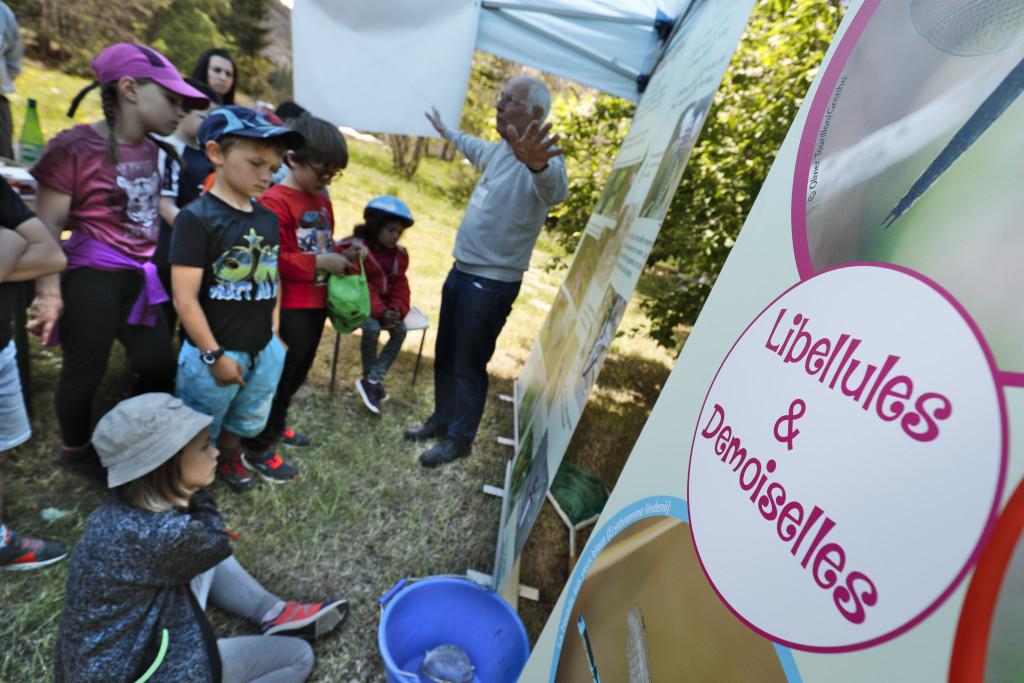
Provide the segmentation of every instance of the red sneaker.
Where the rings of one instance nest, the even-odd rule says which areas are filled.
[[[290,428],[285,428],[281,434],[281,442],[287,445],[302,447],[308,446],[311,444],[311,440],[307,435]]]
[[[217,469],[218,475],[233,489],[240,492],[248,490],[256,485],[256,480],[247,470],[243,464],[240,449],[237,449],[227,456],[223,456],[218,460]]]
[[[321,637],[336,628],[345,618],[348,610],[347,601],[343,599],[316,603],[300,603],[296,601],[288,601],[277,617],[262,624],[263,635],[273,635],[278,634],[313,639]]]
[[[263,452],[253,453],[246,453],[242,455],[242,462],[245,468],[258,474],[265,480],[272,483],[285,483],[295,478],[298,472],[296,468],[287,462],[272,448]]]
[[[62,544],[43,540],[19,537],[4,525],[0,525],[0,570],[12,571],[27,570],[43,567],[54,563],[64,558],[68,552]]]

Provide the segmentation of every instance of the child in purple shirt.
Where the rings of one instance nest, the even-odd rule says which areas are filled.
[[[158,305],[168,299],[150,259],[155,249],[159,225],[160,176],[158,166],[158,142],[150,134],[170,134],[189,108],[206,108],[208,98],[184,82],[174,65],[156,50],[136,44],[110,45],[92,63],[101,91],[105,121],[90,125],[81,125],[62,132],[50,142],[32,173],[39,183],[37,213],[58,237],[63,229],[71,230],[71,238],[62,244],[68,259],[68,271],[61,281],[54,276],[39,280],[32,312],[37,331],[49,341],[59,316],[63,360],[56,398],[64,463],[77,471],[101,475],[95,451],[89,446],[93,397],[103,377],[115,338],[123,344],[132,370],[138,377],[135,393],[172,389],[176,368],[168,324]],[[87,89],[71,105],[74,110]]]

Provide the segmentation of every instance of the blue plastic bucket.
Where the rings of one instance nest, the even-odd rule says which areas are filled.
[[[387,683],[422,683],[430,680],[420,674],[420,667],[426,652],[442,644],[454,644],[465,650],[475,667],[474,682],[499,683],[515,683],[529,656],[529,642],[524,625],[511,606],[495,593],[468,580],[459,578],[434,577],[415,581],[400,581],[380,600],[383,610],[378,630],[378,645],[387,674]]]

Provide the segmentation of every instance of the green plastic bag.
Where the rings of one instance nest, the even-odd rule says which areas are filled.
[[[359,258],[360,270],[359,274],[338,276],[332,274],[328,281],[327,306],[329,316],[333,327],[340,334],[347,334],[361,327],[364,321],[370,317],[371,307],[370,296],[366,278],[362,253]]]

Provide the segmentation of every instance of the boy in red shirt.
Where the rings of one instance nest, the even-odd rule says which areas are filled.
[[[329,274],[343,274],[359,250],[356,246],[342,253],[334,253],[333,230],[334,222],[332,206],[324,190],[348,164],[347,146],[341,132],[330,123],[306,114],[293,121],[291,127],[305,136],[306,144],[299,150],[286,152],[284,160],[289,170],[283,181],[267,190],[260,197],[259,202],[276,214],[280,225],[280,247],[278,269],[282,291],[279,335],[288,347],[283,370],[265,429],[259,436],[244,440],[243,445],[248,452],[267,452],[278,442],[299,446],[310,445],[308,437],[286,427],[287,412],[293,396],[305,380],[315,357],[326,319],[327,278]]]

